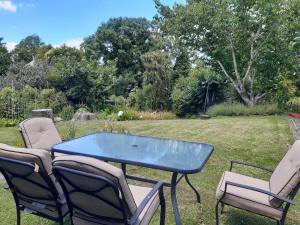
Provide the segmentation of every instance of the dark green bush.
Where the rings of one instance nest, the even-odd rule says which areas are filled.
[[[239,103],[225,103],[221,104],[215,105],[209,108],[207,112],[208,115],[213,117],[216,116],[241,116],[260,115],[269,115],[280,114],[284,112],[275,104],[270,104],[258,105],[251,107],[249,107]]]
[[[190,73],[188,77],[180,77],[177,81],[172,93],[173,107],[172,105],[173,111],[177,116],[185,116],[189,114],[194,114],[205,111],[211,104],[219,100],[222,92],[218,79],[218,75],[209,69],[203,68],[200,64],[199,67],[194,68]]]

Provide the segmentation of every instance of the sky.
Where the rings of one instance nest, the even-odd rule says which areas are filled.
[[[36,34],[40,36],[45,43],[55,46],[59,46],[63,44],[73,47],[78,47],[84,38],[95,33],[99,25],[112,17],[144,17],[151,20],[156,13],[155,5],[153,0],[0,0],[0,37],[4,37],[3,41],[9,50],[13,49],[15,45],[28,35]],[[176,3],[185,3],[185,0],[161,0],[162,3],[172,6]]]

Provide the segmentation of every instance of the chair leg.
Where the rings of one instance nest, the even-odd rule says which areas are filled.
[[[62,216],[59,221],[59,224],[62,225],[64,224]]]
[[[18,206],[16,206],[17,220],[17,225],[20,225],[21,223],[21,219],[20,210]]]
[[[215,210],[216,218],[216,225],[217,225],[221,224],[219,222],[219,205],[220,201],[219,200],[216,204]]]
[[[165,225],[165,221],[166,207],[165,200],[163,192],[163,188],[161,188],[160,192],[159,190],[159,195],[161,208],[160,221],[160,225]]]
[[[224,203],[221,203],[221,214],[225,213],[224,212],[225,203],[224,205]]]

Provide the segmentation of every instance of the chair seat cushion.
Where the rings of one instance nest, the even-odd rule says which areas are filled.
[[[160,203],[160,201],[159,196],[158,191],[151,199],[141,214],[140,213],[139,220],[141,221],[140,225],[148,225],[150,222],[158,207]],[[137,205],[138,207],[146,197],[148,194],[152,189],[152,188],[145,187],[132,185],[129,185],[129,187],[132,193],[134,199]]]
[[[223,175],[218,186],[216,194],[217,199],[226,204],[262,215],[270,217],[274,219],[279,220],[282,216],[282,208],[273,208],[270,204],[268,195],[254,191],[250,190],[229,185],[227,187],[226,194],[223,196],[225,189],[225,184],[227,181],[240,184],[249,186],[269,191],[269,182],[262,180],[242,175],[231,172],[226,171]]]

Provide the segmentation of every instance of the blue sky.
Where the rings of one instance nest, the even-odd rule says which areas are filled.
[[[10,50],[13,46],[25,37],[32,34],[36,34],[40,36],[44,42],[57,46],[65,43],[71,46],[78,46],[83,38],[94,33],[99,25],[112,17],[144,17],[150,20],[156,14],[156,10],[153,0],[0,0],[0,37],[4,37],[4,41]],[[161,2],[171,6],[175,3],[184,3],[186,0],[162,0]]]

